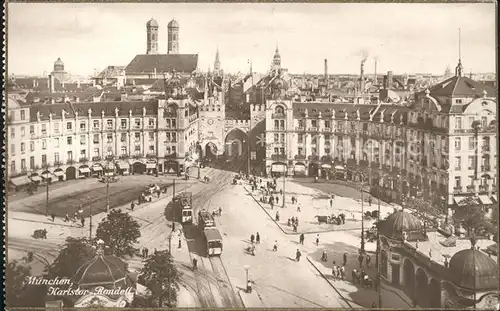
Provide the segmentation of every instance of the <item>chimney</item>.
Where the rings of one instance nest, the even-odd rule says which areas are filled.
[[[361,64],[360,75],[360,93],[363,94],[365,90],[364,75],[364,60]]]
[[[324,77],[325,81],[326,89],[328,89],[328,68],[327,59],[325,59],[324,62]]]
[[[377,76],[377,61],[375,58],[374,67],[374,85],[378,85]]]
[[[384,89],[388,89],[388,76],[386,75],[384,75],[383,80],[383,87]]]
[[[52,74],[50,75],[49,76],[49,89],[50,93],[54,93],[55,92],[54,77]]]
[[[77,80],[77,87],[79,90],[80,86],[80,80]]]
[[[36,86],[36,81],[34,78],[32,81],[32,88],[34,89]]]
[[[388,85],[387,88],[390,89],[393,87],[393,73],[392,71],[388,71],[387,76],[387,81]]]
[[[92,84],[94,88],[96,85],[96,79],[92,79]]]

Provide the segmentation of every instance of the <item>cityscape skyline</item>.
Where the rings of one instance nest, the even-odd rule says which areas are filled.
[[[447,66],[453,71],[459,57],[458,31],[461,27],[461,57],[466,73],[495,72],[495,4],[361,4],[190,4],[144,4],[139,7],[127,4],[8,4],[8,75],[38,75],[51,71],[54,61],[59,57],[65,62],[67,71],[79,75],[89,75],[110,65],[126,66],[136,54],[146,54],[146,22],[153,17],[159,22],[159,53],[167,53],[166,23],[175,18],[180,24],[180,54],[199,54],[198,68],[203,71],[213,67],[216,50],[219,50],[222,69],[229,72],[249,71],[248,59],[252,59],[253,71],[262,72],[268,70],[277,45],[280,51],[283,66],[293,73],[323,73],[323,59],[328,59],[329,74],[357,74],[362,56],[369,56],[364,69],[368,75],[374,71],[374,59],[377,59],[377,72],[382,73],[390,70],[396,73],[424,73],[443,74]],[[426,15],[425,21],[416,11]],[[127,36],[120,36],[119,32],[126,32]]]

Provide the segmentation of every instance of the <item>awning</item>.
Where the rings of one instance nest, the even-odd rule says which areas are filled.
[[[339,170],[344,170],[344,167],[339,165],[338,165],[334,167],[336,168],[334,169]]]
[[[294,166],[294,170],[297,171],[305,171],[306,169],[305,165],[301,164],[295,164]]]
[[[93,167],[92,165],[92,170],[95,171],[101,171],[103,170],[102,166],[98,165],[94,165]]]
[[[126,162],[119,162],[118,165],[119,169],[130,169],[130,164]]]
[[[34,175],[30,177],[31,180],[35,182],[41,181],[42,179],[41,177],[37,175]]]
[[[493,203],[489,197],[485,195],[479,195],[479,198],[482,203],[483,204],[487,205],[492,204],[493,204]]]
[[[31,183],[31,181],[25,174],[24,176],[16,177],[11,179],[10,182],[15,186],[22,186]]]
[[[46,173],[42,173],[41,176],[46,179],[48,178],[52,178],[53,177],[51,173],[49,172],[44,172]]]
[[[157,164],[155,163],[146,163],[146,168],[149,169],[155,169],[157,166]]]
[[[79,172],[82,173],[88,173],[90,172],[90,168],[88,167],[82,167],[84,168],[79,168]]]
[[[53,174],[58,177],[62,176],[64,175],[64,171],[60,170],[61,171],[54,171]]]
[[[497,195],[492,195],[491,198],[496,202],[498,202]]]
[[[283,164],[272,164],[271,168],[271,172],[278,172],[282,173],[286,172],[286,166]]]
[[[461,205],[459,204],[467,198],[468,197],[453,197],[454,200],[457,205]]]
[[[328,164],[324,164],[320,167],[330,169],[331,167],[332,166]]]

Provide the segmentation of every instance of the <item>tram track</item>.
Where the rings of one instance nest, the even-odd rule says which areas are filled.
[[[221,294],[225,304],[225,307],[242,307],[241,302],[237,297],[226,270],[221,257],[210,257],[209,259],[213,270],[217,277],[218,284],[218,288]]]

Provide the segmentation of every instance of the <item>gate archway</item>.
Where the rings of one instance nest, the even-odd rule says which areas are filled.
[[[428,278],[425,272],[420,268],[418,268],[416,272],[416,277],[415,275],[416,283],[415,292],[417,300],[417,305],[425,308],[429,307],[430,296],[429,298],[428,295]]]
[[[404,290],[409,297],[414,298],[415,290],[415,271],[413,263],[409,260],[407,258],[404,262],[403,267]]]
[[[72,166],[70,166],[66,169],[65,173],[66,177],[66,180],[71,180],[76,179],[76,168]]]
[[[225,151],[226,157],[232,159],[240,156],[246,154],[247,147],[248,143],[248,137],[245,132],[238,128],[235,128],[227,133],[224,143],[225,143]]]
[[[212,142],[208,142],[205,146],[205,158],[212,160],[214,160],[217,158],[217,154],[218,150],[216,145]]]
[[[135,174],[144,174],[146,171],[146,165],[144,163],[140,162],[134,162],[132,166],[133,172]]]
[[[308,176],[313,177],[319,176],[318,175],[318,170],[319,166],[318,163],[312,162],[313,163],[309,163],[308,168]]]

